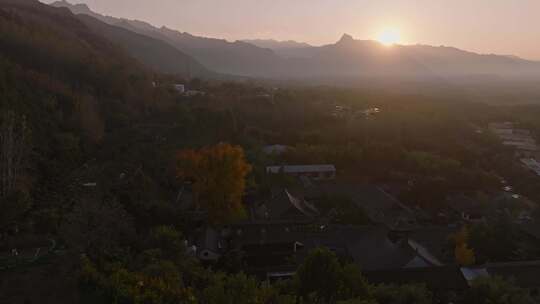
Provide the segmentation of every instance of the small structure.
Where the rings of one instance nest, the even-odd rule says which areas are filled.
[[[280,155],[286,152],[286,151],[291,148],[289,146],[276,144],[274,145],[270,145],[263,147],[262,151],[266,154],[269,155]]]
[[[270,166],[266,168],[267,173],[272,174],[278,174],[282,173],[288,175],[300,177],[301,176],[305,176],[310,178],[314,180],[331,180],[335,179],[336,175],[336,169],[334,165],[326,164],[321,165],[309,165],[277,166]]]
[[[175,83],[174,88],[178,93],[183,94],[184,94],[186,90],[185,89],[185,85],[183,84],[176,84]]]
[[[207,94],[203,91],[197,90],[188,90],[184,92],[184,95],[188,97],[201,96],[203,96]]]
[[[198,242],[198,253],[197,255],[200,260],[204,261],[215,262],[221,257],[221,253],[224,249],[224,243],[219,233],[215,230],[209,227],[207,227],[201,236]]]

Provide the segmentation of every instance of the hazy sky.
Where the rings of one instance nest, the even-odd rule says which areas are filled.
[[[409,44],[418,43],[436,45],[446,45],[483,53],[513,54],[528,58],[540,60],[540,0],[336,0],[70,0],[76,3],[86,2],[92,10],[109,15],[147,21],[158,26],[165,26],[199,35],[224,38],[230,40],[250,38],[273,38],[283,40],[292,39],[318,45],[335,42],[344,33],[348,33],[359,39],[374,39],[384,28],[395,28],[400,31],[403,42]]]

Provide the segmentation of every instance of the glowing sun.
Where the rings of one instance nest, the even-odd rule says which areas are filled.
[[[396,29],[389,28],[382,31],[378,34],[377,39],[380,43],[384,45],[389,46],[399,43],[401,39],[399,31]]]

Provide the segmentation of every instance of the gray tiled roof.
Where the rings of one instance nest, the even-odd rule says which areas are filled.
[[[318,165],[295,165],[275,166],[271,166],[267,167],[267,172],[272,173],[277,173],[281,172],[288,173],[307,173],[330,172],[335,172],[336,170],[335,165],[325,164]]]

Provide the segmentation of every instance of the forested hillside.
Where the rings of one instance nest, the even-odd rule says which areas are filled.
[[[265,77],[278,74],[287,65],[272,50],[261,48],[245,42],[239,41],[231,42],[221,39],[198,36],[164,27],[159,28],[144,22],[136,20],[131,20],[101,15],[91,11],[85,4],[73,5],[65,1],[57,1],[50,5],[61,7],[67,7],[76,14],[83,15],[89,15],[113,26],[123,28],[129,31],[135,32],[154,39],[162,41],[191,56],[201,63],[210,70],[224,74],[244,76],[254,76]]]
[[[152,73],[107,40],[90,30],[67,10],[52,8],[34,1],[17,1],[0,1],[0,61],[1,67],[0,90],[3,128],[13,130],[13,135],[3,145],[18,144],[20,151],[13,156],[21,157],[20,161],[13,163],[15,173],[3,178],[11,179],[9,189],[2,189],[5,195],[18,195],[30,205],[62,204],[62,198],[57,196],[70,191],[65,183],[78,168],[90,159],[109,138],[167,103],[167,93],[152,87]],[[3,159],[7,163],[11,163],[11,159]]]
[[[141,62],[159,72],[180,75],[184,77],[215,77],[218,75],[211,72],[194,59],[165,42],[118,27],[107,24],[87,15],[80,15],[79,17],[82,22],[97,33],[121,46],[126,52]]]

